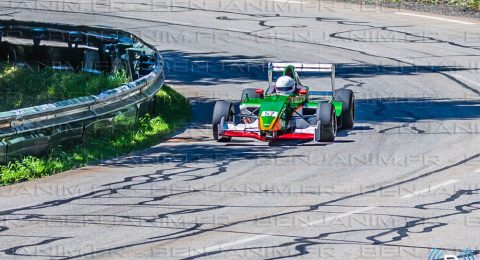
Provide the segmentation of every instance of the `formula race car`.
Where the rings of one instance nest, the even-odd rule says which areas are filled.
[[[337,129],[352,129],[354,125],[355,109],[355,98],[353,92],[347,89],[335,90],[335,64],[268,63],[268,82],[269,86],[267,90],[248,88],[243,90],[240,102],[240,113],[236,113],[233,103],[226,101],[217,101],[214,108],[212,122],[214,139],[221,142],[230,141],[232,137],[244,137],[253,138],[264,141],[273,141],[281,139],[300,139],[313,140],[319,142],[333,142],[336,136]],[[312,91],[307,87],[302,86],[297,72],[325,72],[331,74],[331,91]],[[280,79],[284,81],[292,81],[295,87],[290,91],[285,91],[279,84]],[[283,72],[282,76],[274,83],[273,78],[273,72]]]

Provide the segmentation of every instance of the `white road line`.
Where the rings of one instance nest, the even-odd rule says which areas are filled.
[[[461,24],[468,25],[475,25],[475,23],[471,22],[462,21],[453,19],[444,18],[432,16],[423,15],[410,13],[404,12],[396,12],[397,15],[402,15],[416,17],[430,19],[436,20],[449,22]]]
[[[480,168],[474,171],[476,173],[480,173]]]
[[[318,224],[322,224],[335,220],[346,217],[352,215],[367,211],[371,210],[376,207],[371,206],[373,207],[367,207],[359,209],[341,214],[323,219],[306,223],[300,226],[313,226]]]
[[[272,235],[260,235],[256,236],[239,240],[227,243],[225,243],[209,247],[207,247],[202,250],[200,250],[188,253],[181,255],[181,257],[190,256],[194,255],[207,253],[217,251],[221,251],[226,249],[229,247],[254,241],[271,236]]]
[[[458,182],[458,180],[449,180],[449,181],[433,186],[429,187],[429,188],[417,191],[409,194],[404,194],[406,195],[401,196],[401,198],[410,198],[421,194],[428,193],[432,191],[440,188],[444,186],[446,186],[452,184],[456,182]]]
[[[225,248],[233,246],[250,242],[258,240],[264,238],[271,236],[269,235],[260,235],[256,236],[239,240],[231,242],[218,245],[210,247],[205,248],[203,251],[206,252],[210,252],[225,249]]]
[[[295,4],[306,4],[309,2],[304,1],[288,0],[266,0],[269,2],[281,2]]]
[[[272,237],[273,235],[264,234],[266,235],[259,235],[239,240],[221,244],[194,251],[180,255],[182,257],[190,256],[212,252],[216,251],[220,251],[228,249],[230,247],[250,242],[258,240],[265,238]],[[301,225],[301,227],[312,226],[318,224],[324,223],[359,213],[371,210],[376,207],[367,207],[348,212],[316,221],[314,221]]]

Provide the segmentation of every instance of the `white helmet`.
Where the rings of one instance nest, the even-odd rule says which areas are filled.
[[[295,89],[295,82],[291,77],[287,76],[282,76],[277,79],[275,86],[276,91],[282,93],[293,93]]]

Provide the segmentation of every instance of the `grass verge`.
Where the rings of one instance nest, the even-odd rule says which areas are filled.
[[[398,2],[396,3],[403,2],[413,2],[426,4],[435,5],[447,5],[459,7],[469,9],[475,11],[480,11],[480,0],[391,0],[394,2]]]
[[[158,100],[157,105],[159,116],[155,117],[146,116],[141,119],[137,128],[133,131],[129,131],[125,130],[119,133],[111,134],[105,134],[94,138],[81,145],[77,145],[70,148],[58,147],[52,150],[48,156],[42,157],[38,157],[28,156],[18,160],[8,163],[8,165],[0,166],[0,185],[7,185],[50,175],[84,166],[88,164],[116,157],[138,149],[149,147],[157,143],[163,138],[169,135],[179,128],[184,127],[191,117],[191,108],[187,99],[183,96],[168,86],[164,86],[157,96]]]
[[[60,71],[53,70],[48,68],[36,69],[29,67],[22,67],[0,62],[0,91],[1,95],[0,102],[0,111],[5,111],[39,105],[89,95],[96,95],[102,91],[115,88],[129,81],[125,73],[118,73],[114,75],[97,75],[89,73]]]
[[[480,0],[340,0],[346,2],[360,3],[364,4],[379,5],[385,5],[388,7],[394,7],[390,5],[393,5],[399,7],[403,7],[409,9],[417,11],[433,11],[437,13],[441,13],[449,15],[464,15],[469,14],[476,17],[480,12]],[[430,7],[426,10],[422,10],[426,7]]]

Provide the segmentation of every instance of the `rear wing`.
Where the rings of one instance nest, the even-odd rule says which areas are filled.
[[[296,63],[268,63],[268,74],[269,86],[272,86],[273,72],[284,71],[285,68],[290,65],[294,67],[296,72],[317,72],[330,73],[331,79],[332,93],[335,89],[335,64],[316,64]]]

